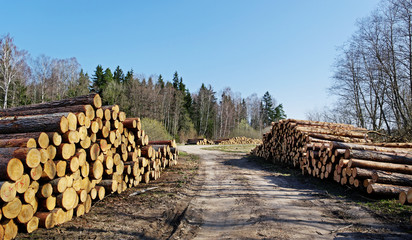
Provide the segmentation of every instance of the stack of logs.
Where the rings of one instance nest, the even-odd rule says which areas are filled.
[[[106,194],[114,192],[120,193],[130,187],[136,186],[141,182],[147,183],[152,179],[157,179],[162,169],[176,164],[178,152],[174,141],[150,142],[141,125],[139,118],[126,118],[126,114],[120,110],[118,106],[102,106],[101,98],[97,93],[70,99],[2,110],[0,114],[0,202],[1,209],[0,220],[0,239],[10,239],[16,237],[18,231],[31,232],[39,227],[50,228],[67,221],[71,220],[73,216],[80,216],[90,211],[93,202],[103,199]]]
[[[254,139],[246,137],[235,137],[233,138],[221,140],[215,140],[215,143],[221,145],[226,145],[243,144],[262,144],[262,140],[260,139]]]
[[[380,197],[390,198],[398,197],[401,203],[412,203],[412,147],[412,143],[372,143],[368,138],[366,129],[355,127],[351,125],[311,121],[288,119],[273,124],[271,131],[263,135],[263,144],[256,147],[251,153],[257,156],[262,157],[275,163],[282,163],[301,168],[302,173],[323,179],[331,179],[343,185],[348,185],[363,189],[368,193]]]
[[[194,139],[188,139],[186,144],[189,145],[211,145],[216,144],[211,140],[209,140],[205,138],[196,138]]]

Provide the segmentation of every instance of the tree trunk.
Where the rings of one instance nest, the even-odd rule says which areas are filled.
[[[22,204],[19,198],[14,198],[13,200],[3,205],[2,209],[2,213],[5,218],[12,219],[16,218],[19,214],[22,208]]]
[[[372,180],[375,182],[382,183],[397,185],[406,186],[412,186],[412,175],[407,174],[395,173],[389,172],[377,171],[375,172],[374,172],[372,176]]]
[[[296,130],[305,132],[306,133],[314,133],[331,135],[343,137],[354,138],[359,138],[364,139],[366,135],[366,132],[364,132],[354,131],[341,129],[337,130],[332,129],[328,127],[318,127],[300,126],[296,126]]]
[[[64,116],[59,117],[51,115],[39,115],[39,116],[28,118],[18,118],[14,120],[0,120],[0,134],[20,133],[33,132],[42,132],[40,131],[49,132],[57,132],[64,133],[69,130],[69,123],[68,119]]]
[[[0,182],[0,198],[5,202],[9,202],[13,201],[16,197],[16,188],[15,183],[7,181],[4,181]]]
[[[59,194],[64,192],[66,190],[67,186],[67,178],[65,177],[62,177],[54,179],[49,183],[52,185],[53,189],[53,193]]]
[[[103,187],[107,190],[106,191],[110,193],[115,192],[117,191],[118,183],[116,180],[108,179],[106,180],[102,180],[98,185]]]
[[[35,216],[38,217],[39,221],[39,226],[43,227],[47,229],[49,229],[53,228],[56,224],[55,218],[53,213],[51,212],[36,212]]]
[[[30,233],[38,229],[39,223],[39,218],[35,216],[33,216],[32,219],[30,219],[27,223],[21,224],[21,227],[19,227],[25,231],[25,232]]]
[[[368,185],[367,190],[368,194],[373,194],[382,197],[398,198],[400,192],[403,191],[408,191],[409,187],[386,184],[372,183]]]
[[[168,145],[170,147],[176,147],[176,144],[175,140],[167,140],[163,141],[149,141],[149,143],[147,144],[152,145]]]
[[[21,208],[21,210],[18,216],[17,217],[17,221],[20,223],[28,223],[33,217],[34,216],[34,212],[33,207],[29,204],[23,204]]]
[[[56,174],[56,164],[52,161],[54,160],[47,160],[43,167],[43,171],[41,175],[41,179],[48,181],[53,180],[55,178]]]
[[[38,192],[37,193],[37,197],[46,199],[47,198],[51,196],[53,192],[53,188],[51,184],[49,183],[47,183],[41,186],[40,187]]]
[[[56,205],[60,207],[62,207],[66,210],[69,210],[75,208],[77,204],[76,203],[77,194],[74,188],[67,188],[63,193],[58,195],[56,198]]]
[[[345,158],[347,159],[352,158],[370,160],[382,162],[396,163],[401,164],[405,164],[412,165],[412,153],[408,154],[385,153],[366,150],[359,150],[347,149],[345,153]]]
[[[24,111],[31,111],[43,109],[53,109],[65,107],[68,107],[76,105],[87,105],[89,104],[96,108],[100,108],[101,106],[101,99],[99,95],[97,94],[91,94],[87,95],[81,96],[73,98],[61,100],[52,102],[36,104],[31,105],[12,108],[6,109],[2,109],[4,110],[0,111],[0,116],[11,116],[16,115],[15,113],[19,114],[17,113]]]
[[[16,192],[20,194],[24,194],[25,192],[28,188],[30,184],[30,178],[28,174],[23,174],[22,177],[15,182],[16,190]]]
[[[40,163],[41,157],[40,151],[34,148],[0,148],[0,162],[8,162],[9,160],[13,158],[17,158],[23,161],[28,167],[33,168],[37,167]]]
[[[19,159],[15,158],[7,159],[9,158],[0,158],[0,180],[9,180],[16,181],[21,178],[24,172],[24,168],[23,164]]]
[[[54,210],[56,206],[56,197],[52,195],[50,196],[49,197],[45,199],[41,199],[40,204],[41,202],[41,207],[50,211]]]
[[[408,154],[412,152],[412,150],[410,150],[406,148],[392,148],[376,146],[378,145],[378,143],[373,143],[377,145],[371,145],[352,143],[348,143],[338,142],[332,141],[331,143],[333,148],[340,149],[345,149],[362,150],[366,150],[384,152],[388,152],[401,153]]]
[[[80,112],[91,119],[94,119],[95,115],[95,111],[92,105],[74,105],[73,106],[59,107],[55,108],[33,109],[17,111],[13,111],[12,115],[2,115],[1,111],[0,110],[0,115],[1,119],[10,119],[15,116],[27,116],[36,115],[53,114],[65,112]],[[7,111],[11,109],[6,109]]]
[[[17,139],[0,139],[0,148],[12,147],[31,148],[36,148],[37,146],[36,140],[33,138],[19,138]]]
[[[4,239],[13,239],[17,236],[18,232],[18,228],[16,224],[15,224],[13,219],[9,219],[2,221],[2,223],[1,224],[4,230]]]
[[[350,159],[350,161],[348,164],[349,167],[357,167],[371,169],[388,171],[401,173],[412,174],[412,166],[409,165],[397,164],[382,162],[378,162],[366,160],[356,159]]]

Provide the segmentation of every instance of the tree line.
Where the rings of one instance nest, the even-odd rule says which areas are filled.
[[[239,134],[260,138],[263,130],[273,122],[286,117],[282,104],[278,104],[268,91],[261,98],[255,94],[243,99],[239,93],[235,93],[228,87],[218,93],[209,85],[201,84],[200,88],[194,92],[189,91],[178,72],[174,73],[170,81],[165,80],[162,75],[152,75],[148,77],[134,74],[133,69],[125,72],[118,66],[114,71],[101,65],[97,66],[92,76],[82,70],[76,58],[56,59],[43,55],[33,58],[24,50],[20,50],[14,43],[14,39],[9,35],[0,38],[0,103],[3,109],[11,107],[63,99],[95,92],[99,93],[106,105],[118,104],[123,111],[130,117],[142,117],[156,120],[163,124],[169,133],[178,140],[183,141],[188,138],[202,136],[215,139],[228,137]]]
[[[334,66],[334,82],[330,89],[332,93],[339,97],[335,107],[319,112],[313,112],[308,114],[309,119],[348,123],[380,132],[386,135],[396,137],[403,140],[412,140],[412,4],[410,0],[383,0],[370,15],[360,20],[357,25],[357,30],[340,50]]]

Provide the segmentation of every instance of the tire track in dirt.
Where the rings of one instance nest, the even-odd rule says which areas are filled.
[[[360,207],[353,205],[349,206],[341,201],[329,197],[309,184],[302,183],[290,176],[286,176],[273,172],[262,170],[261,166],[239,154],[228,154],[216,151],[201,150],[206,146],[185,146],[180,149],[189,153],[199,155],[201,159],[199,175],[195,182],[191,191],[192,197],[184,217],[176,232],[170,239],[304,239],[357,239],[361,238],[382,239],[409,239],[410,235],[399,232],[391,226],[387,226],[381,223]],[[346,217],[341,217],[344,212]]]

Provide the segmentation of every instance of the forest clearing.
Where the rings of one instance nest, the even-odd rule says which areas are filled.
[[[17,3],[10,1],[2,3],[3,19],[0,31],[0,239],[334,239],[412,239],[412,0],[324,1],[320,4],[305,0],[290,1],[252,0],[198,1],[130,1],[113,4],[109,1],[92,2],[73,0]]]
[[[273,122],[270,130],[259,140],[240,137],[212,141],[202,138],[188,140],[187,145],[178,147],[174,140],[150,141],[139,118],[128,118],[117,105],[103,106],[99,94],[90,94],[69,99],[8,109],[0,111],[2,182],[0,194],[2,205],[1,237],[5,239],[22,238],[109,238],[146,239],[203,239],[212,238],[262,239],[273,238],[284,239],[323,238],[383,238],[402,239],[409,238],[410,217],[411,165],[410,143],[373,143],[368,137],[368,130],[351,125],[290,119]],[[399,197],[400,204],[384,208],[401,214],[397,216],[390,215],[389,220],[381,219],[374,212],[350,199],[335,196],[312,182],[313,176],[329,183],[335,181],[353,191],[365,189],[373,197],[391,199]],[[182,163],[178,164],[179,151],[185,151]],[[293,173],[289,167],[302,170]]]

